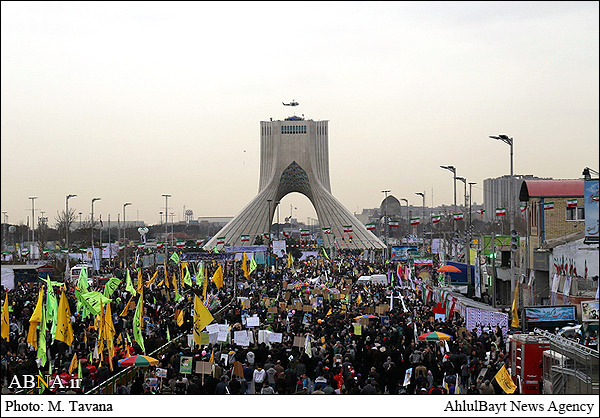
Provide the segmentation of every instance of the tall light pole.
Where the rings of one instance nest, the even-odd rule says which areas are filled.
[[[279,211],[280,201],[276,201],[278,202],[275,202],[277,210],[277,240],[279,240],[280,239],[279,226],[280,219],[279,215]]]
[[[385,238],[386,250],[384,260],[387,260],[388,256],[388,245],[389,229],[389,225],[387,217],[387,201],[388,193],[392,192],[390,191],[392,190],[383,190],[380,192],[384,193],[385,198],[384,199],[384,212],[385,234]]]
[[[2,219],[3,225],[2,224],[3,231],[3,251],[5,251],[8,245],[7,236],[7,230],[6,232],[7,224],[7,220],[8,216],[7,215],[7,211],[2,211],[3,217],[3,221]]]
[[[69,256],[69,241],[68,237],[69,229],[70,225],[69,224],[70,216],[69,215],[68,202],[70,198],[78,196],[74,194],[70,194],[66,196],[66,206],[65,219],[66,237],[65,242],[66,240],[67,256],[67,260]]]
[[[128,202],[123,204],[123,242],[124,246],[123,251],[123,267],[127,269],[126,251],[127,247],[126,236],[126,231],[125,212],[125,208],[130,205],[132,205],[132,203]]]
[[[510,225],[510,230],[511,236],[515,234],[514,229],[514,212],[513,208],[514,204],[513,197],[513,178],[514,174],[513,169],[513,139],[504,134],[501,134],[497,136],[489,136],[490,138],[502,141],[510,146],[510,169],[509,192],[509,198],[508,213]],[[515,256],[514,252],[511,252],[510,263],[511,294],[514,294],[515,283],[514,266],[514,260]]]
[[[425,234],[425,223],[424,225],[425,219],[425,192],[417,192],[414,194],[421,196],[423,201],[422,210],[422,224],[421,222],[422,228],[421,226],[423,238],[423,242],[424,244]]]
[[[32,247],[35,240],[35,215],[34,202],[37,197],[35,196],[31,196],[33,197],[27,197],[31,200],[32,206],[32,237],[31,242],[32,240]],[[31,252],[33,253],[33,248]]]
[[[408,217],[408,209],[409,203],[407,199],[405,198],[401,198],[398,200],[403,201],[406,203],[406,214]],[[400,209],[402,206],[403,205],[400,205]]]
[[[469,182],[469,195],[468,218],[468,231],[467,235],[468,249],[468,261],[470,264],[470,253],[472,237],[472,213],[471,215],[472,207],[472,186],[477,182]],[[477,256],[473,263],[477,263],[479,262]],[[479,268],[478,264],[476,264],[475,268]],[[480,288],[476,291],[480,293]],[[476,283],[477,286],[481,284]],[[470,272],[470,267],[468,267],[468,268]]]
[[[463,213],[464,232],[464,236],[465,240],[464,249],[465,260],[467,276],[467,282],[469,286],[471,282],[470,256],[470,242],[468,236],[468,221],[464,217]],[[462,181],[464,184],[464,193],[465,211],[467,211],[467,181],[465,177],[456,177],[456,180]],[[469,218],[470,218],[470,213],[468,214]]]
[[[454,201],[453,199],[454,205],[454,213],[458,212],[457,211],[456,194],[456,169],[453,165],[449,165],[447,166],[439,166],[442,168],[451,171],[453,174],[453,185]],[[456,231],[456,222],[453,215],[452,220],[453,218],[453,230]],[[455,253],[454,248],[454,243],[453,241],[452,250],[452,255],[456,254]]]
[[[168,232],[168,218],[167,220],[168,214],[168,198],[172,196],[169,194],[162,194],[163,197],[165,197],[165,242],[164,246],[165,250],[165,258],[167,254],[167,248],[168,246],[166,240],[167,242]]]
[[[92,269],[94,269],[95,270],[93,261],[95,256],[94,247],[94,202],[102,199],[100,198],[96,197],[91,199],[91,238],[92,258]]]

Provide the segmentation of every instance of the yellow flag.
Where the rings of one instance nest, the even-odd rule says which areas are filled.
[[[70,375],[76,367],[77,369],[78,364],[77,353],[75,352],[71,361],[68,372],[69,372]]]
[[[291,252],[289,254],[288,252],[287,268],[291,268],[293,264],[293,258]]]
[[[214,347],[211,352],[211,356],[210,357],[209,362],[214,363]]]
[[[104,313],[104,324],[105,328],[104,329],[105,332],[104,337],[107,342],[107,346],[111,352],[114,346],[113,340],[114,342],[114,337],[116,333],[114,326],[114,323],[112,319],[112,315],[111,310],[110,303],[106,303],[106,309]]]
[[[158,270],[156,270],[150,280],[146,282],[146,286],[150,286],[150,285],[154,284],[158,274]]]
[[[214,319],[212,315],[197,295],[195,295],[194,304],[193,332],[194,338],[194,343],[198,345],[202,345],[202,340],[201,333],[213,320]]]
[[[175,292],[175,294],[178,294],[178,285],[176,275],[177,274],[173,273],[173,285]]]
[[[212,279],[215,284],[217,287],[217,289],[220,289],[223,285],[223,278],[222,267],[220,264],[219,266],[215,272]]]
[[[141,292],[143,288],[143,282],[142,273],[142,269],[140,268],[138,268],[137,281],[136,291],[139,292]]]
[[[129,311],[130,307],[130,305],[133,301],[133,296],[131,296],[131,297],[125,306],[123,310],[119,315],[119,316],[124,317],[126,317]]]
[[[203,282],[203,300],[206,300],[207,296],[207,291],[208,281],[207,277],[208,273],[208,269],[206,267],[203,272],[205,276],[204,275]]]
[[[184,312],[185,311],[181,310],[178,315],[176,321],[178,326],[181,327],[183,324]]]
[[[497,373],[494,378],[502,389],[508,394],[512,394],[517,388],[517,387],[511,378],[509,374],[504,365]]]
[[[57,327],[56,326],[55,340],[59,340],[65,342],[68,346],[72,345],[73,341],[73,330],[71,320],[71,314],[69,306],[65,292],[63,290],[60,300],[58,308]]]
[[[512,310],[511,308],[512,314],[511,327],[515,328],[519,328],[520,326],[520,321],[519,321],[517,305],[518,299],[518,286],[519,284],[517,280],[515,287],[514,294],[514,296],[512,306]]]
[[[164,279],[166,287],[169,288],[168,270],[167,267],[166,263],[164,263]]]
[[[250,275],[248,268],[247,261],[248,261],[246,253],[244,252],[243,256],[242,265],[243,274],[246,279],[249,279]]]
[[[1,318],[1,337],[5,339],[9,343],[10,333],[10,326],[9,313],[8,294],[7,290]]]
[[[42,285],[39,292],[38,299],[35,310],[29,320],[30,324],[29,330],[27,338],[27,342],[33,346],[37,350],[38,346],[37,341],[37,328],[42,319],[43,299],[43,293],[44,289]]]

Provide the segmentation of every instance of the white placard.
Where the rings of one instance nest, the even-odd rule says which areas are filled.
[[[234,331],[234,343],[238,345],[245,346],[249,346],[250,342],[248,334],[245,330],[241,331]]]
[[[227,341],[227,340],[229,333],[228,331],[224,331],[224,332],[219,330],[217,334],[217,342],[223,342]]]
[[[269,334],[268,337],[269,342],[274,343],[281,343],[283,334],[281,333],[275,333],[273,332]]]
[[[206,326],[206,330],[209,334],[218,333],[219,331],[219,324],[211,324]]]
[[[217,332],[213,333],[210,333],[209,336],[209,344],[216,344],[218,341],[218,337],[219,333]]]
[[[248,317],[246,321],[246,326],[249,327],[256,327],[260,326],[260,321],[259,317],[255,316],[251,316],[253,317]]]
[[[229,325],[227,324],[218,324],[218,332],[228,332],[229,330]]]

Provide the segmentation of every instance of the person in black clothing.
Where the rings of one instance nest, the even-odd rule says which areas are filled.
[[[216,385],[215,394],[218,395],[230,394],[230,390],[228,385],[227,382],[227,377],[228,376],[225,375],[221,376],[220,382]]]
[[[467,394],[470,395],[478,395],[480,394],[480,390],[477,387],[475,382],[471,382],[470,386],[467,390]]]

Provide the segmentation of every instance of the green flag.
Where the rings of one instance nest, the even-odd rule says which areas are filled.
[[[254,258],[254,255],[252,255],[252,257],[250,261],[249,272],[251,273],[256,269],[257,265],[257,264]]]
[[[77,285],[77,286],[83,294],[84,293],[88,291],[88,282],[87,269],[85,268],[81,268]]]
[[[134,297],[137,293],[134,287],[133,286],[129,271],[127,268],[126,277],[126,291],[130,293],[131,293]]]
[[[170,333],[169,328],[167,325],[167,329],[166,333],[167,337],[167,341],[171,341]]]
[[[43,368],[47,361],[46,346],[46,334],[47,322],[46,309],[42,309],[41,316],[41,320],[38,326],[39,332],[38,343],[37,356],[40,360],[40,364]]]
[[[177,293],[176,292],[175,298],[175,302],[179,302],[182,298],[183,300],[183,296],[181,294]]]
[[[141,329],[141,322],[142,314],[141,310],[142,302],[141,298],[139,298],[137,304],[133,319],[133,332],[135,340],[141,348],[145,355],[145,350],[144,341]]]
[[[78,361],[78,378],[81,379],[82,379],[83,375],[82,370],[81,361]]]
[[[330,260],[330,259],[324,247],[323,248],[323,255],[324,255],[326,259]]]
[[[174,252],[171,256],[170,259],[174,261],[175,263],[179,263],[180,262],[180,258],[178,254],[176,253],[178,252]]]
[[[186,285],[191,287],[193,283],[192,284],[191,276],[189,272],[187,265],[185,268],[185,272],[183,282]]]
[[[95,292],[89,292],[81,294],[80,297],[87,302],[88,306],[92,308],[94,311],[93,315],[98,315],[101,310],[101,306],[113,301],[110,299],[105,297],[102,293],[93,291]]]
[[[103,295],[107,298],[109,298],[116,289],[121,282],[121,280],[115,277],[111,277],[107,283],[105,285],[104,292],[103,290]]]
[[[74,292],[75,296],[77,300],[77,304],[78,310],[83,307],[82,317],[85,318],[90,314],[94,316],[99,314],[99,309],[95,309],[94,307],[90,305],[88,301],[82,297],[82,293],[77,289],[75,289]]]

